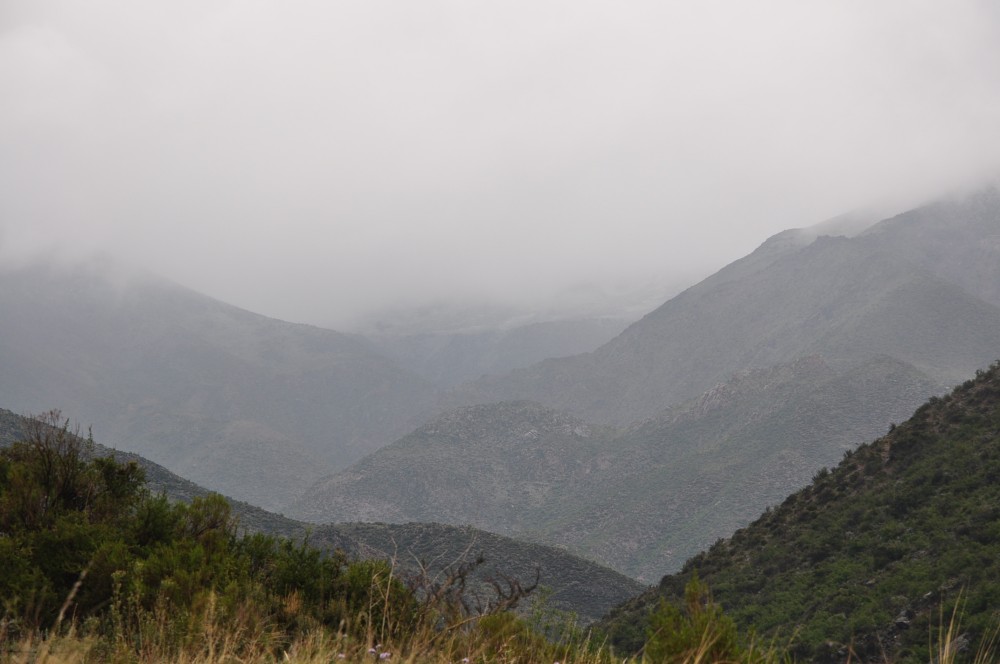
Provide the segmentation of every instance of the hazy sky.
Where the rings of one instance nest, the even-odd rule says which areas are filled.
[[[717,267],[747,252],[774,231],[812,223],[873,201],[934,193],[989,172],[1000,165],[1000,11],[992,0],[733,0],[598,2],[583,0],[396,0],[168,0],[1,0],[0,5],[0,257],[9,262],[34,252],[80,255],[98,249],[110,251],[202,291],[257,311],[292,320],[339,324],[375,306],[452,297],[535,297],[584,281],[610,281]]]

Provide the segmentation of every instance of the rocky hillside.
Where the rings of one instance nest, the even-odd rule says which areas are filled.
[[[912,366],[882,356],[841,374],[815,355],[791,364],[740,373],[700,397],[622,431],[587,424],[578,419],[527,401],[466,407],[445,414],[348,469],[316,483],[289,511],[296,517],[318,522],[355,519],[396,522],[433,519],[556,544],[641,579],[652,579],[738,527],[810,480],[816,468],[831,464],[858,441],[883,433],[889,421],[905,419],[916,405],[941,388]]]
[[[316,522],[349,520],[402,522],[427,520],[479,526],[489,523],[492,531],[506,534],[524,531],[528,513],[559,501],[569,481],[582,479],[588,460],[611,439],[612,430],[593,427],[579,420],[530,402],[514,402],[467,407],[443,414],[407,436],[340,473],[316,483],[288,512],[294,516]]]
[[[811,484],[730,537],[688,561],[680,573],[664,577],[657,588],[616,610],[607,624],[616,645],[634,648],[641,640],[646,616],[662,596],[676,599],[695,572],[712,587],[714,597],[741,626],[794,641],[797,658],[810,661],[926,661],[926,644],[959,601],[962,641],[972,643],[995,628],[1000,586],[1000,362],[943,398],[932,398],[908,420],[877,440],[845,453],[836,468],[819,472]]]

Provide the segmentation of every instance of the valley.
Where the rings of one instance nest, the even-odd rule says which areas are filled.
[[[901,548],[884,559],[853,539],[858,532],[823,505],[903,492],[886,451],[915,429],[967,446],[973,438],[991,441],[990,412],[949,414],[951,409],[992,408],[996,368],[983,372],[1000,350],[1000,242],[1000,191],[992,188],[939,201],[837,236],[838,222],[777,234],[745,257],[681,292],[638,320],[578,318],[489,330],[364,336],[287,323],[250,313],[149,275],[99,265],[21,268],[0,272],[1,403],[20,413],[55,405],[88,426],[119,460],[134,460],[146,470],[151,489],[183,503],[216,491],[226,494],[244,530],[302,539],[327,551],[394,560],[405,570],[440,573],[480,551],[487,561],[476,583],[498,574],[529,578],[537,568],[554,607],[593,622],[614,609],[603,624],[619,649],[639,648],[643,618],[659,595],[675,598],[696,569],[739,623],[769,632],[795,624],[804,631],[797,653],[814,659],[821,635],[842,639],[829,656],[836,662],[852,632],[868,658],[880,647],[906,654],[912,640],[886,617],[894,610],[926,618],[931,602],[878,594],[878,608],[834,602],[844,610],[800,607],[801,624],[760,590],[765,574],[780,588],[789,569],[818,576],[807,587],[826,587],[826,560],[845,546],[864,555],[865,575],[899,586],[893,571],[926,554]],[[947,583],[927,597],[952,598],[958,579],[989,595],[985,576],[965,576],[949,561],[924,573]],[[855,515],[887,513],[896,520],[872,526],[894,534],[923,497],[917,494],[892,507],[841,508]],[[815,522],[834,536],[789,544],[773,539],[807,532]],[[4,440],[17,440],[18,416],[3,412]],[[945,424],[968,418],[987,427],[972,432]],[[977,378],[943,401],[939,396],[978,370]],[[785,559],[775,552],[787,547],[805,557]],[[981,545],[992,525],[974,525]],[[935,555],[965,559],[934,544]],[[989,514],[971,517],[975,524],[993,524]],[[642,591],[664,575],[658,589]]]

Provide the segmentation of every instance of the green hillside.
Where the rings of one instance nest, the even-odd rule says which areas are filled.
[[[623,648],[640,646],[646,617],[661,596],[677,599],[695,571],[713,590],[714,597],[739,626],[794,639],[796,655],[809,661],[844,661],[853,648],[852,661],[925,661],[928,636],[961,597],[962,631],[972,644],[996,624],[1000,601],[1000,362],[943,398],[932,398],[908,420],[877,440],[847,453],[837,467],[819,472],[810,486],[794,494],[747,527],[688,561],[681,572],[664,577],[658,588],[615,610],[607,622],[613,641]]]

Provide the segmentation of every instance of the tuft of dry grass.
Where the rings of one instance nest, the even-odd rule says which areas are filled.
[[[1000,622],[991,631],[983,635],[972,659],[968,660],[963,654],[968,649],[969,643],[967,636],[962,632],[961,625],[962,608],[964,604],[963,592],[960,592],[945,627],[944,608],[940,606],[936,645],[931,645],[930,650],[933,664],[954,664],[959,661],[969,661],[973,664],[991,664],[998,661],[998,638],[1000,638]]]

